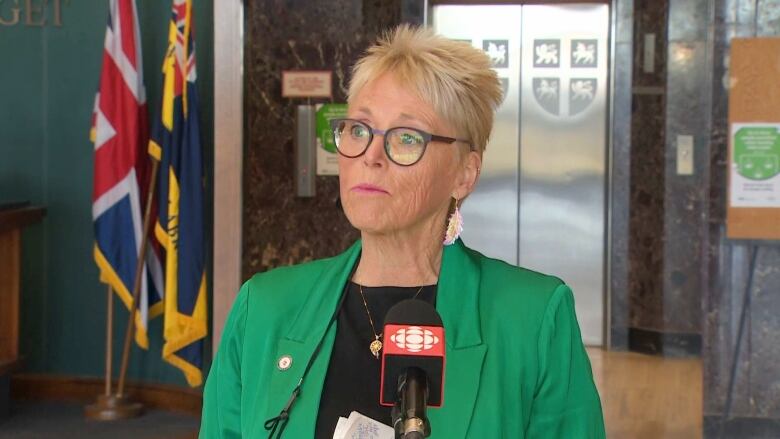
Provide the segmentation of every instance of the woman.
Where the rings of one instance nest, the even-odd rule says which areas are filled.
[[[244,284],[229,317],[206,385],[201,438],[272,437],[299,438],[331,438],[339,416],[347,417],[353,410],[390,425],[390,409],[379,405],[379,383],[383,317],[392,304],[411,298],[435,304],[446,330],[446,360],[443,407],[428,409],[433,438],[604,438],[604,429],[600,402],[576,320],[572,292],[561,280],[490,259],[468,248],[457,237],[461,224],[458,206],[475,189],[495,110],[501,101],[500,84],[485,54],[467,44],[448,40],[425,30],[401,26],[370,49],[355,66],[349,90],[347,119],[332,121],[340,159],[340,195],[347,218],[361,233],[361,239],[340,256],[258,274]]]

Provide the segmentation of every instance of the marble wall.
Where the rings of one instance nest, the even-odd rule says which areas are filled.
[[[616,2],[615,95],[615,120],[613,132],[611,231],[611,347],[668,355],[697,355],[701,352],[703,323],[713,317],[703,313],[701,301],[724,283],[720,278],[734,268],[724,268],[723,261],[739,243],[723,243],[726,185],[726,129],[728,94],[724,81],[727,73],[729,40],[734,36],[777,35],[780,31],[780,13],[776,1],[738,0],[636,0]],[[678,136],[692,136],[694,147],[692,176],[677,173]],[[644,57],[648,34],[654,35],[656,48],[651,71],[646,71]],[[621,85],[629,73],[631,78],[630,121],[625,121],[625,100]],[[628,67],[624,61],[628,56],[634,60]]]
[[[712,93],[709,163],[706,265],[707,281],[703,298],[704,436],[710,438],[780,437],[780,344],[776,341],[780,330],[780,246],[776,243],[736,241],[726,239],[725,223],[728,144],[728,64],[731,39],[737,37],[780,36],[780,0],[716,0],[714,4],[711,47]],[[746,291],[751,277],[750,299],[745,308],[742,340],[736,364],[734,358]],[[733,378],[734,385],[730,392],[729,385]],[[756,251],[753,267],[750,261]]]
[[[668,2],[634,1],[634,59],[640,57],[645,32],[657,32],[667,40],[658,40],[663,69],[648,75],[636,71],[642,64],[635,61],[630,164],[631,175],[628,308],[629,312],[628,348],[671,355],[695,354],[701,349],[704,371],[704,438],[749,438],[780,437],[780,344],[776,342],[780,327],[780,244],[727,240],[725,222],[728,144],[728,65],[730,42],[733,37],[780,36],[780,0],[668,0]],[[693,175],[679,175],[677,169],[679,136],[693,136]],[[742,319],[745,325],[737,362],[733,361]],[[750,302],[743,301],[751,278]]]
[[[613,346],[672,355],[701,354],[703,367],[704,438],[759,438],[780,437],[780,346],[780,244],[727,240],[725,222],[728,144],[728,69],[730,42],[733,37],[780,36],[780,0],[679,0],[651,1],[633,0],[633,90],[629,160],[628,270],[620,270],[620,263],[612,265],[612,316]],[[693,175],[679,175],[677,169],[679,136],[693,136]],[[641,63],[646,33],[656,33],[656,72],[644,74]],[[621,230],[623,206],[613,202],[613,261],[620,257]],[[613,183],[625,181],[624,161],[614,160]],[[616,288],[625,272],[628,280],[626,291]],[[620,50],[616,50],[616,82],[620,74]],[[625,156],[621,142],[616,142],[613,154]],[[742,321],[744,325],[736,363],[734,359]],[[620,325],[622,316],[628,313],[627,332]]]
[[[252,0],[245,2],[246,35],[245,44],[245,87],[246,147],[244,165],[243,262],[242,272],[245,279],[256,272],[279,266],[330,256],[343,250],[357,238],[358,234],[347,221],[338,202],[338,177],[316,177],[316,198],[296,197],[293,178],[294,152],[293,140],[296,105],[306,102],[281,98],[281,71],[286,69],[333,70],[334,94],[332,102],[344,102],[351,66],[377,34],[399,22],[401,11],[400,1],[359,0],[293,1]]]

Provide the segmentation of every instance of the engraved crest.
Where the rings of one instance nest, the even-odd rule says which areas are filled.
[[[533,61],[534,71],[538,76],[534,75],[532,82],[534,100],[547,113],[554,116],[563,117],[576,116],[586,111],[595,100],[597,96],[598,82],[597,78],[584,75],[587,70],[580,69],[596,68],[598,64],[598,39],[573,39],[569,41],[556,39],[534,39],[533,44]],[[561,56],[561,50],[568,50],[568,55]]]

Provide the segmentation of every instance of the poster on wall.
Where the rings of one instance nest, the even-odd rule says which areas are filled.
[[[727,235],[729,239],[780,240],[780,81],[780,38],[732,38],[728,83],[729,101],[729,141],[727,227]]]
[[[336,103],[316,104],[316,127],[317,137],[316,174],[323,176],[331,176],[338,175],[338,155],[329,122],[332,119],[347,117],[347,104]]]
[[[730,180],[731,184],[730,193],[730,206],[735,207],[774,208],[780,207],[780,123],[732,123],[731,128],[731,159]]]

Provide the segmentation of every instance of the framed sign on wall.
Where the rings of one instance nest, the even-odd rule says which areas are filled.
[[[730,75],[729,116],[729,141],[727,229],[727,237],[735,239],[759,239],[780,240],[780,38],[746,38],[732,40]]]

